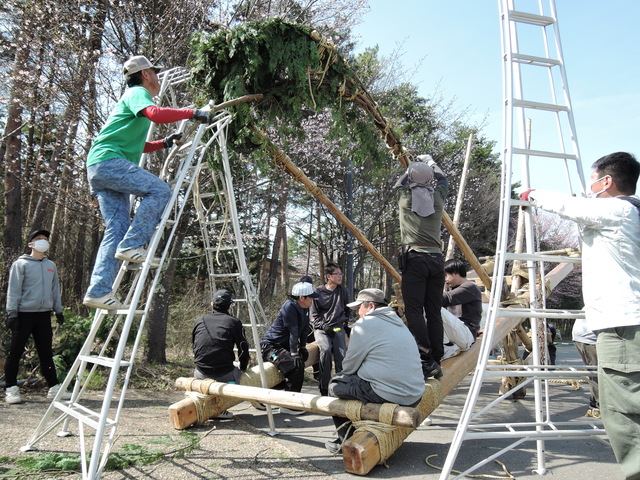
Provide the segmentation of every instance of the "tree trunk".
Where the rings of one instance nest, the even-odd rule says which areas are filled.
[[[22,172],[21,160],[23,109],[25,99],[27,79],[24,69],[28,62],[31,44],[36,23],[29,12],[25,11],[21,29],[16,37],[16,52],[11,77],[13,83],[7,109],[6,125],[4,133],[5,143],[4,203],[3,250],[4,258],[1,266],[3,272],[0,289],[0,304],[4,305],[10,263],[20,254],[24,243],[22,228],[21,178]]]
[[[282,238],[287,238],[284,231],[286,223],[286,209],[289,193],[289,179],[285,177],[279,188],[279,198],[275,214],[278,221],[271,256],[271,260],[267,282],[265,286],[265,295],[267,299],[273,296],[278,272],[278,260],[280,256],[280,251],[282,242]],[[282,267],[284,270],[287,266],[283,264]]]
[[[184,240],[185,239],[190,218],[187,212],[183,212],[173,238],[173,244],[169,252],[170,258],[163,269],[162,278],[157,287],[152,299],[148,314],[147,327],[147,342],[145,356],[146,362],[166,363],[166,337],[170,300],[174,282],[177,263]]]

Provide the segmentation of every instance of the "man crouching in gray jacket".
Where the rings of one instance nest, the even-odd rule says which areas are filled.
[[[343,371],[332,378],[329,385],[329,395],[338,398],[361,401],[367,403],[394,403],[404,406],[416,406],[422,398],[425,388],[420,357],[414,337],[392,308],[388,307],[382,291],[378,289],[365,289],[360,291],[356,300],[346,306],[352,310],[359,307],[358,313],[360,318],[352,327],[349,346],[343,362]],[[341,451],[343,442],[353,434],[350,420],[342,417],[333,417],[339,438],[325,443],[325,447],[334,455]]]

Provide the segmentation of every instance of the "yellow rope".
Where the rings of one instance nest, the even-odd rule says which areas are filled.
[[[216,396],[212,395],[207,395],[193,391],[186,391],[185,396],[190,398],[193,400],[196,411],[197,418],[196,425],[201,425],[209,419],[219,414],[220,414],[218,405],[214,400]]]
[[[501,462],[497,460],[494,460],[497,464],[501,466],[502,470],[505,472],[506,476],[486,475],[485,474],[479,475],[466,475],[466,477],[471,478],[478,478],[503,479],[516,479],[507,469],[505,465]],[[425,457],[425,463],[429,466],[433,468],[438,470],[442,470],[442,468],[430,463],[430,459],[438,456],[437,454],[433,454]],[[451,472],[458,474],[463,473],[452,469]]]
[[[353,422],[357,422],[361,420],[360,414],[363,403],[358,400],[348,400],[345,407],[345,411],[347,418]]]

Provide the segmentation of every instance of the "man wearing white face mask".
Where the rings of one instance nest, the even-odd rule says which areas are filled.
[[[592,166],[590,198],[579,198],[552,192],[529,190],[521,194],[521,200],[531,201],[533,205],[555,213],[580,225],[582,240],[582,280],[587,328],[596,334],[600,411],[610,443],[627,479],[640,480],[640,199],[636,194],[636,186],[640,173],[640,163],[628,152],[616,152],[600,158]]]
[[[54,398],[60,389],[53,360],[52,343],[51,313],[54,311],[58,325],[64,324],[60,294],[59,282],[56,265],[44,255],[49,249],[50,232],[43,230],[38,230],[31,233],[28,238],[28,243],[31,253],[23,255],[11,265],[6,307],[7,313],[7,325],[11,331],[11,342],[5,364],[6,395],[5,401],[10,404],[16,404],[22,401],[17,384],[17,378],[19,363],[29,337],[33,336],[40,362],[40,368],[49,386],[47,398]],[[67,400],[71,397],[66,391],[61,398]]]

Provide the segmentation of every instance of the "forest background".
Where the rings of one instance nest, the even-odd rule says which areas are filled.
[[[90,312],[81,305],[103,231],[103,222],[86,180],[85,161],[90,144],[125,89],[120,65],[129,57],[141,53],[162,66],[191,66],[194,59],[190,41],[196,33],[214,34],[252,22],[276,17],[313,27],[345,57],[406,148],[415,155],[429,152],[448,175],[451,190],[445,209],[453,213],[469,134],[475,135],[459,228],[477,257],[494,253],[499,210],[500,162],[496,145],[482,134],[483,125],[469,121],[466,107],[458,108],[440,97],[422,98],[410,71],[401,64],[401,55],[381,56],[374,44],[356,53],[352,31],[368,8],[367,0],[175,0],[137,1],[6,0],[0,8],[0,122],[4,125],[0,150],[3,186],[0,264],[0,304],[4,309],[8,268],[19,255],[26,252],[26,235],[36,228],[51,230],[50,257],[58,266],[68,323],[57,333],[56,342],[62,368],[75,358],[71,346],[81,342],[91,320]],[[268,320],[273,320],[291,285],[306,273],[313,276],[315,285],[322,283],[322,267],[329,261],[337,262],[349,274],[354,290],[375,286],[392,295],[392,278],[327,210],[288,176],[267,161],[264,153],[231,150],[235,189],[245,250]],[[278,119],[266,119],[262,127],[281,133],[276,143],[314,180],[394,266],[399,245],[397,203],[392,186],[404,170],[394,159],[364,112],[345,121],[345,116],[304,103],[293,127],[281,128]],[[211,292],[198,222],[190,217],[181,232],[179,254],[172,256],[166,295],[157,298],[147,325],[143,355],[146,362],[165,362],[176,357],[189,364],[191,320],[208,311]],[[575,242],[566,226],[547,218],[540,222],[544,241],[563,248]],[[576,301],[577,276],[557,292],[551,303]],[[0,330],[4,351],[8,335],[3,321]],[[447,231],[442,231],[445,244],[450,240]]]

